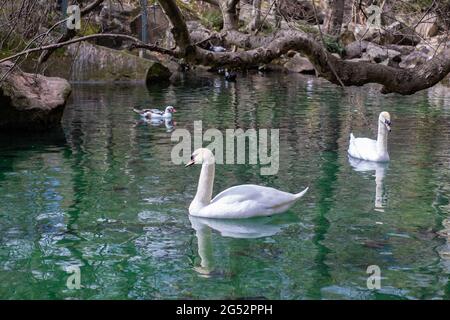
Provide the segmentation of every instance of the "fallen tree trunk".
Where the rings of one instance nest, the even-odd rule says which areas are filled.
[[[384,65],[366,62],[354,62],[340,59],[325,51],[319,43],[306,34],[297,31],[285,32],[284,36],[273,40],[266,46],[241,52],[231,52],[217,53],[197,48],[190,58],[191,63],[213,66],[221,66],[241,68],[267,63],[292,49],[306,55],[320,75],[331,82],[337,84],[341,83],[347,86],[359,86],[370,83],[377,83],[383,85],[382,93],[389,93],[394,92],[402,94],[410,94],[430,87],[442,80],[450,71],[450,48],[418,68],[406,69],[396,68]],[[330,63],[336,74],[330,68]]]

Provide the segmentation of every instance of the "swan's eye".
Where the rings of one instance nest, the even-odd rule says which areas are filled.
[[[195,156],[191,155],[190,160],[193,161],[194,161],[194,157]]]
[[[385,120],[385,122],[387,125],[391,125],[391,121],[387,120]]]

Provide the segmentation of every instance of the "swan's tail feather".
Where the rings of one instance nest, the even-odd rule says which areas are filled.
[[[353,134],[354,133],[350,133],[350,141],[353,141],[355,138]]]
[[[309,187],[308,187],[299,193],[295,194],[294,193],[294,198],[289,200],[282,203],[280,203],[270,208],[273,209],[282,208],[285,207],[283,210],[281,211],[284,211],[288,209],[291,206],[308,191]],[[288,206],[289,207],[286,207],[284,206]]]
[[[299,193],[295,194],[295,196],[297,199],[300,198],[308,191],[309,187],[306,188],[302,191]]]

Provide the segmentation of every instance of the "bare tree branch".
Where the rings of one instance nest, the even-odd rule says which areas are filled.
[[[94,0],[94,1],[87,5],[83,8],[80,11],[80,17],[86,16],[87,15],[94,10],[101,4],[102,4],[104,0]],[[62,43],[76,36],[76,30],[72,29],[66,29],[65,33],[62,35],[60,37],[57,41],[57,43]],[[56,48],[55,49],[51,49],[46,51],[42,53],[40,57],[39,56],[38,64],[41,64],[48,60],[48,59],[53,52]]]
[[[135,42],[129,48],[144,48],[153,51],[165,54],[172,56],[177,56],[176,52],[172,50],[159,47],[155,45],[147,44],[134,37],[128,35],[120,34],[93,34],[91,35],[85,36],[73,39],[66,41],[43,46],[41,46],[25,50],[5,58],[0,59],[0,63],[20,57],[24,55],[28,55],[32,53],[47,50],[54,50],[58,48],[63,47],[75,43],[94,39],[99,38],[119,38]]]

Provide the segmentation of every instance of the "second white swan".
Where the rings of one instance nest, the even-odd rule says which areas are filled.
[[[350,135],[350,141],[348,150],[348,154],[353,157],[359,159],[378,162],[385,162],[389,161],[389,156],[387,148],[388,134],[391,130],[391,124],[390,115],[387,111],[382,111],[379,116],[378,127],[378,133],[377,140],[373,140],[368,138],[355,138],[352,132]]]
[[[190,205],[189,210],[190,215],[199,217],[228,219],[247,218],[265,216],[269,216],[281,213],[287,210],[299,199],[307,192],[308,188],[299,193],[294,194],[277,190],[273,188],[255,185],[241,185],[232,187],[223,191],[211,200],[212,195],[215,171],[215,160],[214,156],[210,150],[205,148],[201,148],[194,151],[191,157],[191,161],[185,166],[190,166],[197,163],[202,164],[200,176],[196,195]]]

